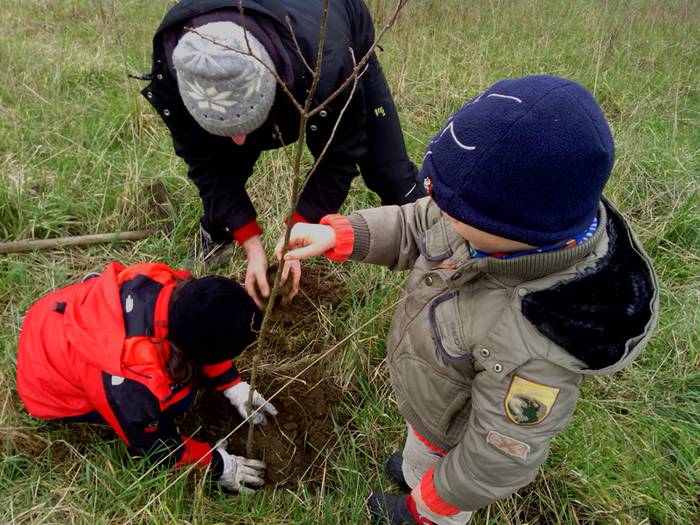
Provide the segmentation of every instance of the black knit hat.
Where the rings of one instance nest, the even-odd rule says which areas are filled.
[[[261,322],[261,313],[253,301],[241,286],[230,279],[220,276],[207,276],[187,283],[179,290],[169,306],[169,339],[192,360],[200,365],[214,364],[236,357],[254,341]]]

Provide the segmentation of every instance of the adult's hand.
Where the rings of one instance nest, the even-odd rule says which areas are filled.
[[[298,223],[293,226],[290,237],[289,244],[289,250],[285,255],[285,263],[320,255],[335,247],[336,241],[335,230],[331,227],[326,225],[302,223]],[[283,239],[276,246],[275,253],[278,259],[282,257]]]
[[[245,287],[247,292],[261,310],[264,309],[264,300],[269,297],[270,290],[266,275],[268,266],[267,257],[259,235],[250,238],[243,243],[243,247],[246,253],[247,261],[247,269],[245,279]]]

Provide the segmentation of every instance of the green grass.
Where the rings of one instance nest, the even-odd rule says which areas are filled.
[[[385,337],[391,317],[390,305],[398,299],[404,275],[349,263],[338,271],[350,291],[341,311],[332,314],[343,334],[370,321],[345,347],[329,357],[344,378],[355,377],[341,410],[355,417],[327,458],[327,479],[323,488],[269,491],[251,498],[234,498],[207,490],[198,479],[167,472],[145,475],[146,467],[129,459],[123,444],[102,429],[55,426],[31,419],[23,410],[14,388],[16,344],[23,314],[38,296],[102,268],[109,261],[162,260],[172,265],[183,263],[195,232],[201,205],[180,161],[174,155],[166,129],[139,94],[141,82],[126,79],[126,72],[148,70],[151,34],[172,1],[26,0],[4,3],[0,50],[0,241],[158,227],[164,232],[139,243],[0,257],[0,523],[365,523],[364,497],[371,490],[392,487],[380,469],[386,455],[401,445],[403,424],[394,403],[383,363]],[[411,157],[419,162],[425,145],[453,110],[501,77],[546,73],[572,77],[592,90],[609,119],[617,144],[617,161],[606,193],[625,213],[654,260],[661,282],[661,319],[650,345],[634,364],[612,377],[597,377],[584,384],[577,409],[568,429],[553,441],[551,457],[534,483],[514,496],[476,513],[472,523],[564,523],[697,524],[700,459],[700,263],[700,3],[644,0],[619,2],[413,0],[385,41],[379,56],[395,95]],[[288,168],[279,152],[264,156],[248,188],[268,229],[269,244],[277,237],[286,201]],[[156,221],[146,188],[154,181],[165,183],[179,211],[175,222]],[[376,198],[357,181],[345,208],[376,205]],[[391,1],[370,0],[378,25],[389,14]],[[240,254],[226,271],[239,278],[244,268]]]

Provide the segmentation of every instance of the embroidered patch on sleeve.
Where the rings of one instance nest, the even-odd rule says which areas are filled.
[[[490,431],[486,438],[486,442],[507,455],[515,457],[524,460],[526,459],[530,451],[530,445],[510,437],[506,436],[495,431]]]
[[[543,421],[551,411],[558,396],[560,389],[531,381],[522,377],[515,375],[512,380],[505,398],[505,409],[507,417],[514,423],[521,425],[536,425]]]

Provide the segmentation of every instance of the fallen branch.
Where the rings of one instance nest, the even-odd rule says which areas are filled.
[[[0,243],[0,254],[18,253],[62,248],[76,246],[118,242],[143,240],[153,234],[155,230],[140,230],[136,231],[118,232],[99,234],[95,234],[55,238],[36,240],[25,240]]]

